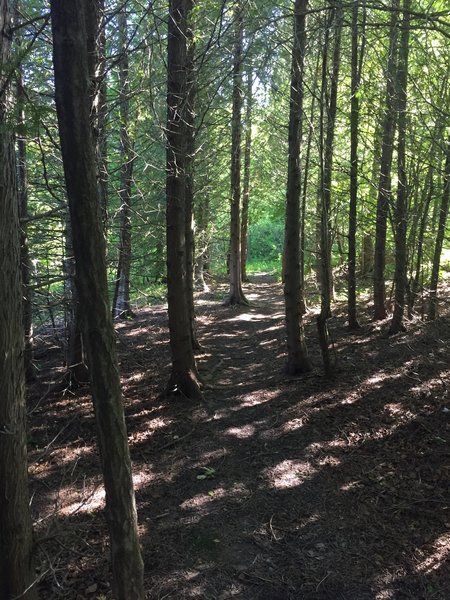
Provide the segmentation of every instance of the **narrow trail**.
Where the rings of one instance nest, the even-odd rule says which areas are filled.
[[[134,322],[119,325],[118,333],[140,525],[149,599],[254,600],[362,600],[407,599],[443,600],[450,597],[450,566],[444,559],[450,547],[449,522],[448,458],[450,391],[448,358],[450,327],[448,317],[428,326],[417,325],[405,336],[384,339],[376,329],[367,327],[357,337],[346,333],[344,321],[338,317],[333,325],[340,370],[332,380],[323,378],[313,324],[307,324],[307,336],[315,370],[307,377],[295,379],[284,377],[284,317],[281,285],[262,275],[245,288],[250,307],[223,307],[224,287],[198,296],[198,332],[205,353],[199,356],[199,367],[207,382],[204,404],[194,404],[183,398],[167,400],[158,396],[169,368],[165,307],[142,310]],[[70,575],[59,590],[51,576],[45,579],[46,598],[88,599],[93,585],[109,599],[105,526],[102,516],[101,480],[94,445],[94,427],[87,394],[75,400],[57,398],[38,411],[34,436],[43,435],[38,421],[52,418],[46,435],[54,435],[68,411],[76,419],[31,482],[36,495],[35,512],[59,532],[66,547],[89,557],[85,560],[59,549],[60,563]]]

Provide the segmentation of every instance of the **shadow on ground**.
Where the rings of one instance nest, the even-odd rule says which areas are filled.
[[[444,600],[450,597],[450,568],[447,559],[450,548],[449,441],[450,404],[449,363],[450,320],[446,316],[431,324],[413,323],[406,334],[389,338],[367,321],[358,334],[349,334],[338,310],[332,326],[338,370],[331,380],[322,375],[312,315],[307,317],[307,338],[316,369],[306,377],[295,379],[284,377],[284,331],[281,287],[267,278],[258,278],[246,288],[251,307],[221,307],[222,289],[198,298],[198,329],[203,348],[198,365],[207,385],[204,404],[193,404],[184,399],[162,400],[159,396],[169,372],[166,319],[163,307],[141,312],[136,320],[117,326],[120,352],[149,599],[336,600]],[[43,571],[42,598],[55,599],[111,598],[106,528],[102,513],[104,499],[95,442],[95,429],[87,391],[74,396],[57,397],[40,403],[32,413],[31,483]]]

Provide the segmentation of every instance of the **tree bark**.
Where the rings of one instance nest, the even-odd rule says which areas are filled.
[[[378,192],[376,222],[373,287],[374,291],[374,320],[381,320],[387,317],[386,305],[385,274],[387,220],[391,197],[391,171],[396,122],[396,90],[395,86],[397,66],[397,54],[398,22],[399,0],[392,0],[392,9],[390,21],[390,30],[389,47],[386,74],[386,85],[385,108],[382,131],[382,141]]]
[[[12,113],[10,89],[6,77],[11,65],[10,47],[13,6],[5,0],[0,0],[0,254],[2,265],[0,269],[0,532],[0,600],[9,600],[20,597],[26,600],[37,600],[37,592],[34,581],[32,530],[27,482],[27,457],[23,317],[21,309],[22,298],[19,205],[16,182],[16,170],[13,135],[8,129],[8,119]]]
[[[407,277],[407,249],[406,245],[407,231],[408,183],[406,169],[407,98],[409,44],[411,0],[403,0],[403,17],[401,27],[402,32],[400,42],[397,75],[397,80],[398,142],[397,148],[398,176],[397,196],[395,210],[395,273],[394,277],[395,289],[395,300],[394,311],[390,327],[390,333],[394,334],[405,330],[404,321],[404,314]]]
[[[89,72],[85,6],[82,0],[67,2],[52,0],[51,7],[56,105],[64,170],[71,218],[76,266],[76,283],[82,310],[82,326],[91,378],[91,388],[96,419],[98,440],[106,494],[106,514],[109,526],[113,577],[113,594],[119,600],[144,599],[143,580],[143,567],[138,538],[136,511],[129,451],[115,345],[115,337],[109,304],[106,271],[105,244],[97,181],[97,173],[94,144],[90,119],[91,96]]]
[[[233,71],[232,81],[233,85],[233,98],[231,132],[232,137],[231,150],[231,196],[230,219],[230,248],[229,265],[230,291],[224,305],[232,305],[239,304],[248,305],[248,301],[245,297],[242,288],[241,261],[241,228],[240,213],[241,191],[241,163],[242,113],[243,98],[242,81],[243,46],[243,13],[242,0],[236,0],[234,18],[235,37]]]
[[[286,369],[288,374],[295,375],[307,372],[311,369],[304,336],[301,299],[300,252],[300,192],[301,184],[300,161],[300,153],[302,134],[303,106],[303,82],[306,39],[306,12],[309,0],[296,0],[294,11],[294,35],[292,53],[290,108],[289,117],[288,164],[288,173],[286,202],[284,265],[284,292],[286,317],[287,349],[288,353]]]
[[[202,398],[201,387],[195,361],[191,332],[186,266],[186,248],[185,193],[186,189],[185,176],[187,144],[185,115],[187,95],[187,21],[190,4],[190,0],[170,0],[169,11],[168,46],[167,136],[167,175],[166,184],[167,206],[166,218],[167,224],[167,265],[168,303],[170,342],[172,361],[172,370],[166,390],[168,394],[181,394],[191,399],[198,399]]]

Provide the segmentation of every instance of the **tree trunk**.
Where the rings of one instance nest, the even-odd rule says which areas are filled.
[[[395,291],[395,302],[393,316],[390,327],[390,333],[394,334],[405,330],[403,319],[404,315],[406,289],[407,249],[406,244],[407,232],[408,185],[406,169],[407,97],[408,70],[410,15],[411,0],[403,0],[403,17],[401,27],[402,32],[400,42],[397,75],[397,80],[398,142],[397,149],[398,171],[398,178],[397,197],[395,211],[395,273],[394,277]]]
[[[109,304],[106,271],[105,244],[97,181],[97,172],[94,145],[90,120],[91,93],[89,83],[88,50],[85,20],[88,16],[83,0],[64,2],[51,0],[55,92],[62,156],[73,232],[74,252],[76,263],[76,281],[82,312],[83,338],[86,344],[98,438],[106,495],[106,513],[109,526],[113,579],[113,593],[117,600],[144,599],[143,582],[143,567],[138,538],[136,511],[129,451],[115,345],[115,337]]]
[[[233,72],[233,100],[231,130],[232,139],[231,148],[231,199],[230,222],[230,253],[229,264],[230,290],[224,305],[231,305],[238,304],[249,305],[242,290],[241,261],[241,229],[240,212],[241,190],[241,153],[242,121],[241,117],[243,100],[242,79],[243,47],[243,15],[242,0],[236,0],[234,17],[235,37]]]
[[[26,600],[37,600],[32,556],[33,544],[27,480],[27,456],[23,326],[21,306],[22,298],[19,205],[15,175],[16,171],[13,136],[8,129],[8,119],[12,117],[11,95],[6,76],[11,66],[10,42],[11,38],[12,6],[5,0],[0,0],[0,217],[0,254],[2,265],[0,269],[0,532],[0,600],[9,600],[20,597]]]
[[[21,236],[20,240],[21,252],[21,268],[23,299],[23,320],[25,344],[24,354],[25,376],[27,381],[31,381],[35,379],[35,369],[33,363],[33,335],[32,312],[32,291],[30,287],[30,262],[27,230],[28,206],[28,181],[26,129],[25,102],[25,95],[23,87],[22,74],[21,69],[19,69],[17,87],[18,111],[18,118],[19,132],[17,138],[17,161],[19,212],[19,216],[21,224]]]
[[[358,10],[358,0],[354,0],[352,11],[352,52],[351,75],[351,104],[350,123],[351,131],[350,182],[350,196],[348,238],[348,326],[350,330],[355,330],[360,328],[357,317],[356,294],[357,290],[356,273],[356,243],[358,188],[358,146],[359,124],[359,100],[358,96],[363,59],[364,39],[364,31],[361,37],[362,43],[361,54],[358,47],[359,37]]]
[[[197,233],[195,249],[196,250],[195,263],[195,284],[197,288],[205,292],[209,291],[209,288],[205,280],[205,275],[208,252],[208,245],[209,243],[207,227],[209,218],[209,212],[210,208],[208,195],[203,193],[196,204],[197,226]]]
[[[334,34],[334,41],[331,76],[329,94],[326,93],[327,87],[328,57],[328,35],[326,34],[324,49],[322,77],[322,104],[325,100],[326,106],[322,106],[322,133],[323,137],[323,111],[326,107],[326,121],[325,144],[321,154],[322,160],[320,195],[321,201],[320,269],[321,291],[321,313],[326,318],[331,317],[331,302],[333,295],[333,286],[331,240],[331,192],[333,160],[335,125],[337,110],[337,96],[340,65],[340,57],[342,22],[343,18],[341,5],[340,4],[333,10]]]
[[[168,40],[167,143],[167,178],[166,183],[167,205],[167,272],[170,343],[172,359],[172,369],[167,388],[167,394],[179,393],[191,399],[198,399],[202,397],[192,344],[186,266],[186,246],[185,193],[186,189],[185,176],[187,143],[185,117],[187,94],[187,19],[191,4],[189,0],[170,0]]]
[[[252,121],[253,99],[253,76],[252,69],[250,66],[247,71],[246,115],[245,124],[245,137],[244,160],[243,188],[242,201],[241,230],[241,274],[243,282],[247,282],[248,278],[246,269],[248,249],[248,235],[249,213],[250,185],[251,150],[252,138]]]
[[[286,201],[285,237],[284,260],[284,289],[288,356],[286,370],[288,374],[295,375],[307,372],[311,369],[304,336],[301,301],[300,251],[300,192],[301,184],[300,161],[300,151],[302,135],[303,103],[303,82],[306,39],[306,12],[309,0],[296,0],[294,11],[294,34],[292,54],[288,152],[288,175]]]
[[[121,151],[120,188],[120,209],[119,213],[120,229],[119,257],[113,304],[113,317],[129,319],[134,317],[130,302],[130,277],[132,254],[131,243],[132,245],[131,204],[132,174],[134,161],[133,150],[133,144],[131,140],[129,131],[130,125],[130,93],[127,26],[126,5],[120,11],[118,15],[119,43],[120,47],[119,72],[120,143]]]
[[[189,315],[192,344],[194,351],[200,351],[201,347],[197,337],[195,323],[194,282],[195,231],[194,220],[194,164],[196,148],[196,135],[195,108],[197,81],[197,76],[195,62],[195,35],[190,25],[187,30],[187,64],[186,68],[187,78],[187,92],[185,116],[187,150],[186,148],[185,201],[185,228],[186,250],[186,278],[189,309]]]
[[[391,197],[391,171],[396,122],[396,111],[395,107],[396,99],[397,45],[398,31],[398,22],[399,0],[392,0],[392,9],[390,21],[390,33],[386,80],[385,111],[383,121],[381,154],[377,206],[374,264],[374,320],[381,320],[387,317],[386,305],[385,274],[387,220]]]
[[[439,214],[439,221],[435,245],[430,283],[430,292],[428,318],[432,320],[436,318],[438,305],[437,290],[439,275],[440,262],[449,208],[450,192],[450,136],[446,143],[446,156],[444,177],[443,184],[443,191]]]

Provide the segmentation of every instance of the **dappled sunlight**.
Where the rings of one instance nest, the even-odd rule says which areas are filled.
[[[417,567],[419,571],[427,575],[434,571],[438,570],[450,557],[450,532],[448,531],[438,537],[424,548],[418,550],[419,555],[422,557]]]
[[[240,427],[231,427],[224,431],[224,434],[230,436],[234,437],[238,439],[245,439],[253,436],[256,430],[254,425],[247,424]]]
[[[262,474],[268,481],[270,486],[277,489],[284,489],[297,487],[306,481],[312,478],[317,471],[310,462],[299,460],[288,459],[282,461],[273,467],[264,470]]]

